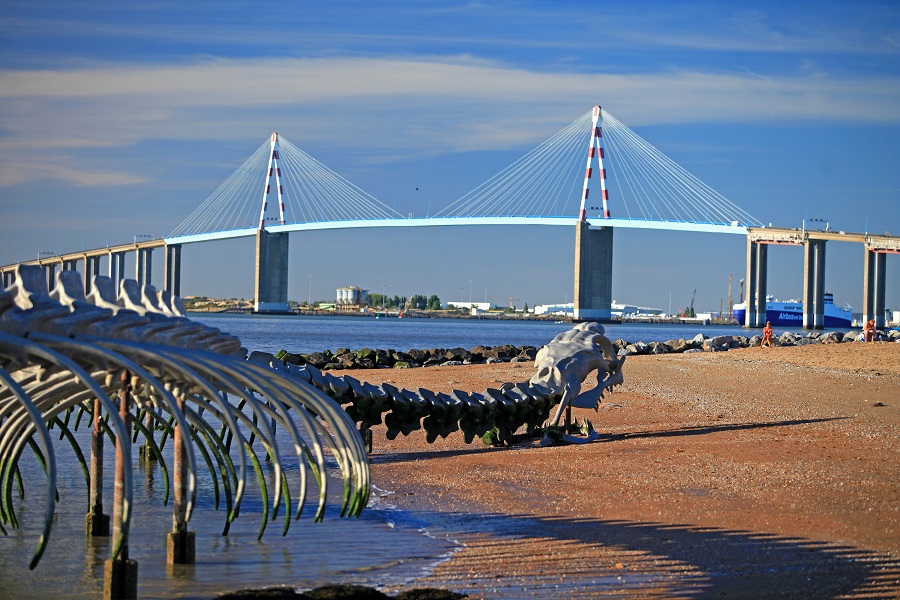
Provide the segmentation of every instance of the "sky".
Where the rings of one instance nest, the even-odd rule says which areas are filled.
[[[659,150],[760,221],[780,227],[801,227],[805,219],[843,231],[900,234],[900,6],[896,1],[622,2],[473,1],[299,2],[82,2],[4,0],[0,13],[0,264],[35,259],[42,252],[64,253],[168,235],[275,131],[373,197],[405,214],[449,205],[598,104]],[[291,300],[334,300],[336,288],[353,285],[388,295],[436,294],[442,299],[532,306],[573,300],[574,229],[532,226],[350,230],[291,234],[289,293]],[[744,237],[619,229],[615,231],[613,299],[676,312],[694,297],[697,311],[717,311],[727,302],[729,275],[735,302],[747,264]],[[248,298],[253,296],[254,241],[247,239],[184,246],[182,294]],[[862,246],[829,242],[825,282],[837,302],[862,310]],[[802,249],[778,246],[769,251],[769,292],[784,300],[802,296]],[[887,306],[900,310],[900,255],[887,256]],[[162,254],[156,252],[153,283],[161,283]]]

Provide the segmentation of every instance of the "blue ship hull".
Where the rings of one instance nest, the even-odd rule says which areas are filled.
[[[773,327],[790,327],[799,328],[803,327],[803,304],[794,302],[768,301],[766,311],[766,321],[770,322]],[[824,328],[831,329],[852,328],[852,309],[839,307],[825,301]],[[746,308],[744,304],[736,304],[733,308],[733,317],[742,325],[745,321]]]

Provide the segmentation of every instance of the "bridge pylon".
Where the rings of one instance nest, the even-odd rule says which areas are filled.
[[[592,174],[594,157],[597,159],[601,193],[602,216],[606,219],[611,218],[608,206],[608,191],[606,185],[606,173],[603,166],[604,150],[602,143],[602,111],[598,104],[593,110],[590,141],[578,222],[576,226],[575,247],[574,291],[574,306],[573,315],[576,320],[607,321],[612,317],[612,277],[613,227],[591,228],[586,219],[588,207],[589,187]],[[598,210],[601,208],[593,205],[590,210]]]
[[[265,226],[266,214],[268,203],[268,199],[271,189],[271,179],[274,174],[279,208],[279,220],[281,225],[285,225],[284,195],[281,180],[281,170],[279,164],[279,155],[280,149],[278,132],[273,132],[271,136],[270,151],[264,189],[262,197],[261,208],[258,229],[263,230]]]
[[[593,110],[591,132],[582,196],[579,214],[579,221],[585,221],[589,194],[589,187],[593,166],[593,160],[596,155],[598,166],[598,175],[600,183],[601,193],[602,214],[603,218],[610,218],[610,212],[608,208],[608,191],[606,185],[606,173],[603,165],[604,149],[602,142],[602,109],[598,104]],[[599,210],[600,207],[592,206],[591,210]]]
[[[265,229],[268,200],[271,189],[271,180],[274,174],[279,210],[279,223],[285,225],[284,195],[279,160],[280,145],[278,133],[274,131],[271,136],[270,150],[257,233],[255,276],[255,312],[287,312],[289,308],[288,295],[289,232],[271,233]]]

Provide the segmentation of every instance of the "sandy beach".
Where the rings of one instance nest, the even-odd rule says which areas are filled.
[[[624,384],[607,396],[599,411],[574,410],[576,419],[589,418],[603,439],[593,444],[543,448],[529,440],[498,449],[479,442],[466,445],[460,432],[428,445],[422,431],[390,441],[376,427],[372,471],[375,486],[392,491],[391,501],[431,524],[433,534],[457,539],[466,546],[410,587],[442,587],[478,598],[585,598],[619,596],[682,598],[892,598],[900,595],[900,343],[848,343],[702,353],[628,357]],[[357,370],[344,372],[363,381],[385,382],[412,389],[481,391],[507,381],[524,381],[533,374],[530,362],[394,370]]]

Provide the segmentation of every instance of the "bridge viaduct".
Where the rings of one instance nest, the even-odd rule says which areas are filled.
[[[616,219],[526,218],[457,219],[416,219],[344,224],[345,227],[388,226],[534,224],[575,226],[574,298],[576,319],[605,321],[611,318],[613,246],[613,230],[618,227],[679,229],[717,233],[743,234],[747,236],[746,287],[747,308],[744,327],[762,327],[766,321],[767,257],[769,245],[802,246],[804,253],[803,286],[803,327],[807,329],[824,329],[825,246],[830,241],[858,243],[863,245],[863,319],[874,319],[878,327],[885,326],[886,254],[900,254],[900,237],[895,236],[785,228],[675,224],[657,224]],[[181,265],[183,244],[217,239],[256,235],[255,297],[257,312],[280,312],[288,309],[288,256],[290,231],[320,228],[340,228],[335,224],[305,224],[228,232],[224,234],[137,241],[133,243],[46,257],[20,263],[41,265],[47,275],[49,288],[54,287],[57,270],[77,270],[80,262],[86,291],[90,291],[94,275],[101,275],[101,258],[106,262],[106,274],[118,285],[125,276],[126,254],[135,253],[134,279],[143,285],[151,285],[153,250],[162,249],[164,262],[162,287],[175,295],[181,295]],[[0,267],[4,288],[14,281],[16,264]]]

